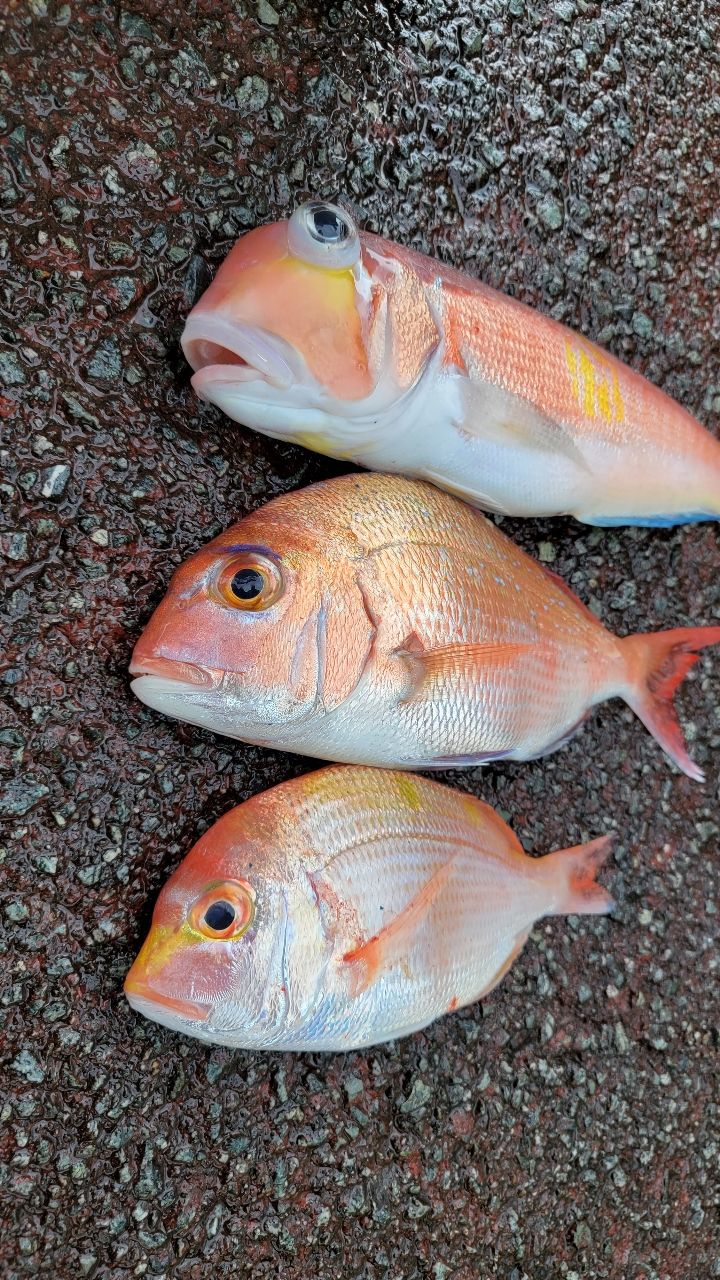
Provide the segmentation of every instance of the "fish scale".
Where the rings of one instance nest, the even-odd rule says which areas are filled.
[[[605,667],[610,671],[618,649],[613,638],[571,602],[542,570],[528,573],[528,560],[489,523],[479,521],[470,511],[465,520],[458,517],[452,530],[441,529],[436,546],[408,544],[378,552],[373,559],[375,582],[365,587],[371,599],[393,599],[403,606],[393,611],[383,641],[390,654],[409,636],[416,636],[428,652],[454,644],[527,643],[531,648],[500,678],[493,664],[459,673],[432,697],[410,699],[403,709],[414,739],[423,743],[427,757],[516,751],[528,740],[533,744],[547,742],[578,720],[587,707]],[[557,680],[557,667],[562,663],[566,680]],[[473,575],[478,549],[483,557]]]
[[[547,914],[609,911],[613,900],[593,879],[609,848],[606,841],[532,860],[497,813],[473,797],[410,774],[362,768],[335,766],[277,786],[226,814],[202,837],[167,883],[156,905],[150,934],[125,983],[128,1000],[144,1015],[212,1043],[258,1048],[344,1050],[380,1042],[416,1030],[446,1012],[464,1006],[492,988],[520,950],[534,921]],[[236,876],[255,894],[252,925],[235,940],[219,942],[186,925],[198,900],[215,886],[227,899]]]
[[[545,754],[568,739],[594,705],[610,697],[624,697],[678,765],[698,780],[703,774],[687,753],[671,701],[674,689],[696,659],[697,651],[720,640],[720,627],[700,627],[620,639],[611,634],[565,584],[525,554],[479,512],[430,485],[391,475],[365,473],[340,477],[275,499],[201,550],[176,572],[167,595],[138,643],[133,657],[134,689],[144,701],[162,711],[248,741],[348,763],[425,768],[478,764],[500,758],[524,760]],[[276,566],[278,590],[267,606],[246,610],[220,589],[237,554]]]
[[[252,230],[239,240],[188,318],[182,340],[198,394],[247,426],[368,467],[427,479],[483,508],[520,516],[570,514],[590,524],[668,524],[720,517],[720,443],[693,416],[661,390],[585,336],[444,263],[356,228],[347,210],[325,204],[325,214],[343,230],[336,249],[326,243],[319,259],[310,221],[316,204],[298,208],[289,220]]]

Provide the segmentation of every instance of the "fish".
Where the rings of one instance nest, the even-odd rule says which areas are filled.
[[[488,511],[523,517],[568,514],[587,524],[663,526],[718,519],[720,512],[720,442],[676,401],[603,348],[551,318],[434,259],[359,229],[347,209],[322,201],[309,201],[285,220],[253,229],[238,240],[186,320],[181,340],[197,394],[247,427],[365,467],[427,480]]]
[[[154,910],[150,931],[125,981],[125,994],[133,1009],[158,1023],[210,1043],[250,1049],[345,1051],[369,1046],[418,1031],[442,1015],[482,1000],[501,980],[523,948],[534,923],[546,915],[609,913],[615,902],[595,876],[611,851],[610,835],[538,858],[528,856],[506,822],[488,805],[465,793],[411,774],[349,766],[332,766],[273,787],[227,812],[201,837],[162,889]]]
[[[700,782],[705,776],[687,752],[671,696],[704,647],[720,643],[720,626],[694,627],[620,638],[610,633],[562,580],[532,559],[477,510],[425,482],[361,471],[276,497],[193,554],[174,574],[166,594],[137,641],[131,660],[132,688],[141,701],[163,713],[248,742],[338,762],[410,769],[465,767],[501,760],[524,761],[547,754],[566,743],[597,704],[616,696],[625,700],[680,769]]]

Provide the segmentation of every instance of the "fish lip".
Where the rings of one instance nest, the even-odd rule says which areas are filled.
[[[141,657],[134,654],[130,662],[129,671],[132,676],[139,678],[146,676],[157,676],[176,682],[199,687],[214,687],[218,682],[220,674],[209,668],[202,667],[193,663],[157,655],[150,655]]]
[[[201,393],[205,382],[243,382],[253,379],[261,379],[282,390],[288,390],[297,380],[286,354],[281,350],[281,340],[261,329],[205,312],[188,317],[181,338],[183,352],[195,372],[192,385]],[[225,365],[215,351],[208,351],[207,347],[223,349],[241,360],[241,365],[229,360]]]
[[[182,1017],[194,1022],[207,1022],[211,1012],[212,1005],[172,997],[157,991],[141,979],[133,977],[132,969],[125,980],[124,992],[129,1004],[135,1011],[145,1015],[148,1007],[178,1014]]]

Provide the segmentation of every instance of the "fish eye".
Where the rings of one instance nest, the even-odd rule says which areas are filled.
[[[238,601],[249,602],[255,601],[262,593],[265,588],[266,582],[265,576],[259,569],[251,567],[245,567],[238,570],[234,575],[230,583],[230,592]]]
[[[284,583],[281,570],[274,561],[258,552],[250,550],[232,556],[222,565],[218,575],[217,584],[222,600],[234,607],[249,611],[257,611],[265,609],[276,602],[282,593]]]
[[[219,900],[210,904],[204,913],[203,922],[209,931],[221,933],[229,929],[235,923],[236,911],[232,904],[223,900]]]
[[[321,243],[338,243],[348,239],[351,234],[351,227],[341,211],[334,205],[314,205],[309,208],[307,219],[307,226],[312,236]]]
[[[347,211],[337,205],[327,202],[313,201],[300,206],[292,215],[288,227],[288,243],[291,254],[313,265],[327,267],[331,269],[345,269],[351,267],[358,261],[360,254],[360,240],[354,223]]]
[[[250,885],[243,881],[230,881],[210,886],[193,907],[191,913],[191,925],[206,938],[212,939],[229,940],[239,938],[246,932],[253,920],[255,897]]]

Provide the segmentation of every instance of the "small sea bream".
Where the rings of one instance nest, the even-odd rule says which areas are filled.
[[[544,916],[609,912],[614,901],[594,877],[610,851],[608,837],[535,859],[527,856],[509,827],[489,806],[468,795],[409,774],[337,765],[282,784],[232,809],[203,835],[160,892],[148,936],[126,979],[125,993],[133,1008],[153,1020],[207,1042],[254,1049],[343,1051],[375,1044],[416,1031],[442,1015],[483,998],[500,981],[522,949],[535,922]]]
[[[565,744],[596,704],[615,696],[626,700],[678,767],[700,781],[704,775],[687,753],[671,696],[703,647],[720,642],[720,626],[688,628],[619,638],[609,632],[560,579],[530,558],[477,510],[430,485],[392,475],[361,473],[331,480],[275,499],[202,548],[175,572],[167,593],[136,645],[131,664],[136,696],[161,712],[250,742],[334,761],[405,768],[442,768],[539,757]]]
[[[197,393],[249,428],[369,467],[427,479],[485,509],[521,516],[550,516],[568,512],[586,523],[663,525],[717,519],[720,513],[720,444],[691,414],[649,381],[584,336],[439,261],[357,229],[349,213],[338,206],[316,201],[299,207],[289,220],[259,227],[241,237],[187,319],[182,341]]]

